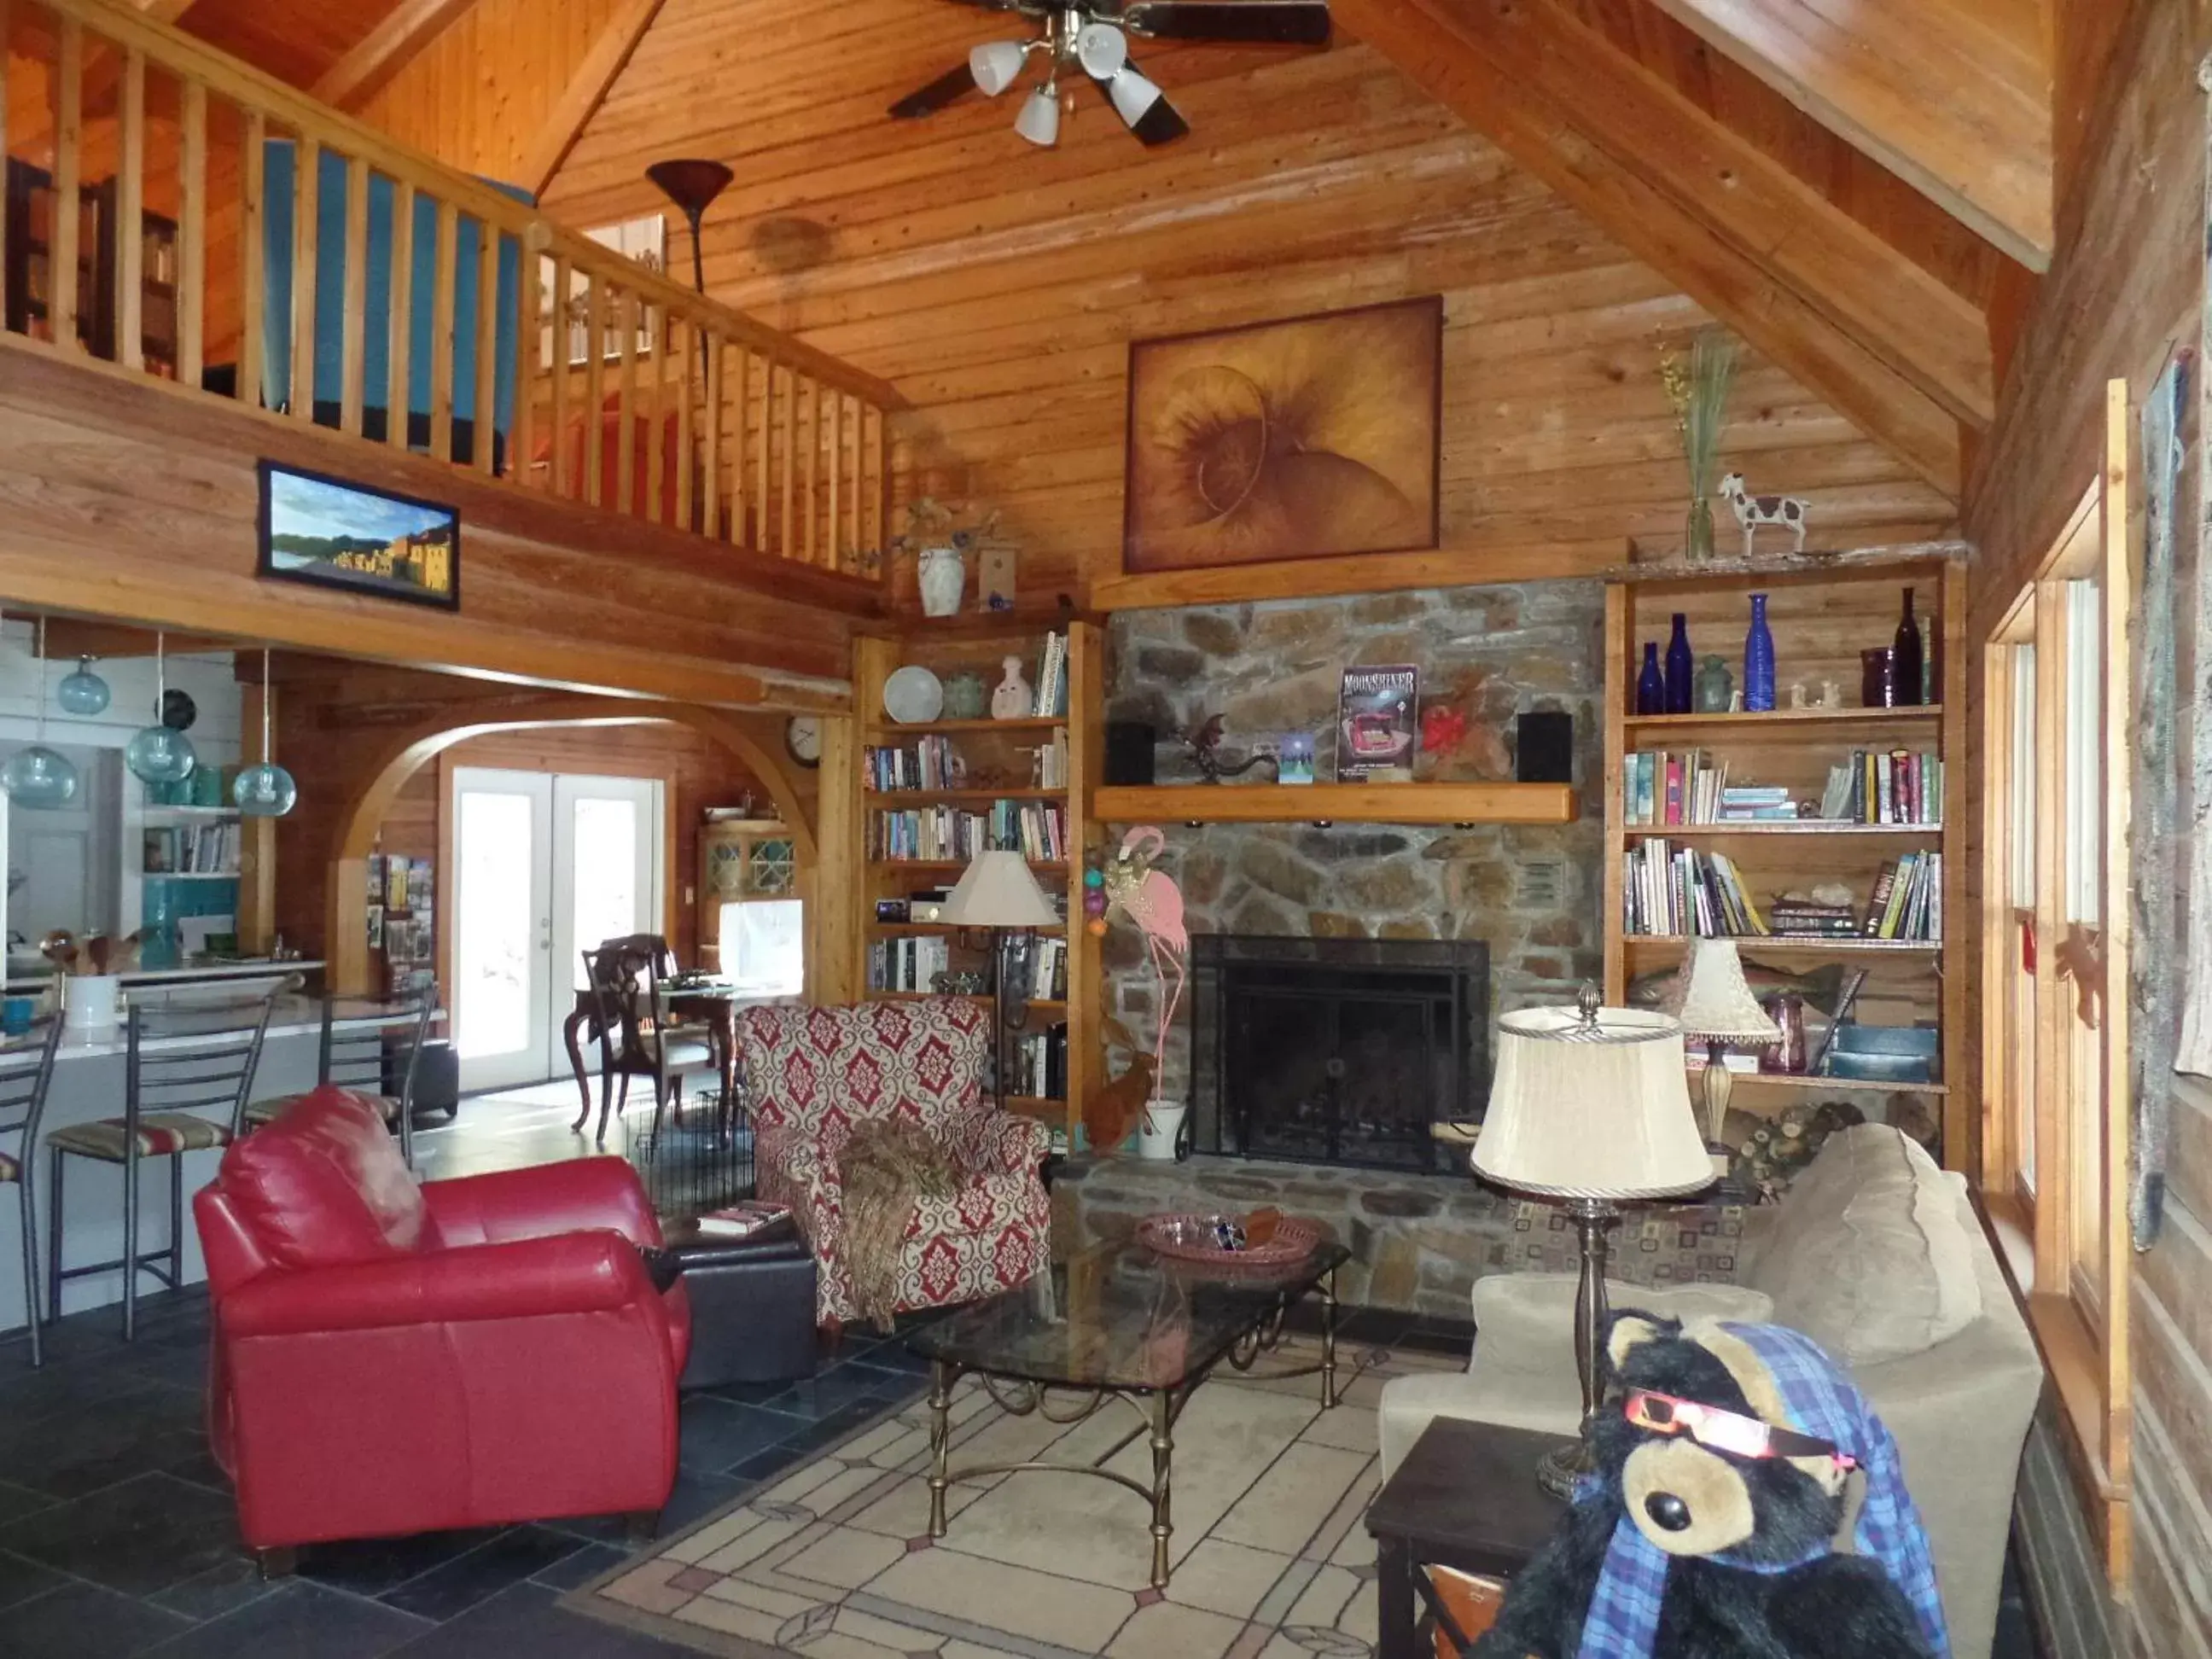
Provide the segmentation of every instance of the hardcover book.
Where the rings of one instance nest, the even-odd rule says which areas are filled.
[[[1418,706],[1418,668],[1408,665],[1346,668],[1341,678],[1336,775],[1339,782],[1411,781],[1414,760]]]

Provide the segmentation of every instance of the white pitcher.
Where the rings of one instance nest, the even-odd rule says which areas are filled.
[[[960,611],[966,579],[964,559],[960,550],[949,544],[922,549],[919,556],[918,580],[923,614],[932,617],[956,616]]]

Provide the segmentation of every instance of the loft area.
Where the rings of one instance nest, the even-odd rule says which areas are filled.
[[[1954,1653],[2190,1653],[2206,1644],[2206,1199],[2199,673],[2205,21],[2160,0],[1960,0],[1825,9],[1798,0],[1150,0],[1122,7],[801,0],[23,0],[0,8],[0,764],[9,953],[0,1082],[0,1651],[708,1652],[1445,1652],[1399,1561],[1479,1566],[1506,1602],[1558,1511],[1529,1468],[1583,1421],[1572,1301],[1601,1243],[1613,1308],[1708,1312],[1811,1335],[1897,1437]],[[256,1186],[307,1144],[339,1145],[398,1218],[319,1256],[320,1199]],[[191,1020],[265,1012],[243,1081],[160,1082]],[[1048,1474],[1109,1446],[1108,1394],[1136,1408],[1118,1491]]]

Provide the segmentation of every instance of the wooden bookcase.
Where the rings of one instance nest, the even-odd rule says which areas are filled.
[[[1855,1018],[1891,1024],[1940,1017],[1941,1082],[1917,1086],[1739,1073],[1734,1103],[1749,1110],[1778,1110],[1813,1090],[1875,1107],[1884,1094],[1912,1092],[1938,1100],[1946,1164],[1967,1168],[1974,1107],[1966,1039],[1966,949],[1972,926],[1966,904],[1965,567],[1951,560],[1929,560],[1700,576],[1680,571],[1610,583],[1606,611],[1604,958],[1606,1000],[1620,1006],[1636,979],[1674,969],[1685,957],[1686,939],[1626,932],[1626,862],[1631,848],[1649,837],[1728,856],[1762,911],[1779,891],[1833,880],[1848,884],[1863,906],[1884,864],[1915,848],[1942,853],[1944,936],[1939,942],[1761,938],[1741,942],[1746,961],[1803,973],[1830,966],[1869,970]],[[1876,826],[1788,823],[1630,825],[1623,791],[1628,754],[1696,748],[1726,763],[1729,783],[1778,785],[1817,800],[1829,769],[1860,750],[1934,751],[1945,763],[1945,823]],[[1694,655],[1724,657],[1740,690],[1752,593],[1765,592],[1776,652],[1778,708],[1773,712],[1637,717],[1633,708],[1644,642],[1656,641],[1663,656],[1674,613],[1685,613]],[[1891,709],[1860,708],[1861,651],[1891,642],[1905,586],[1911,586],[1935,653],[1936,705]],[[1802,681],[1816,702],[1826,680],[1841,687],[1845,708],[1788,708],[1790,684]]]
[[[1044,1121],[1074,1147],[1085,1100],[1103,1081],[1099,1032],[1101,942],[1086,931],[1082,901],[1083,850],[1090,842],[1088,802],[1102,779],[1103,733],[1103,646],[1097,625],[1080,619],[1051,625],[1031,620],[988,628],[969,617],[933,631],[927,623],[894,637],[862,636],[855,641],[854,683],[860,742],[850,763],[859,769],[860,819],[848,854],[862,936],[858,954],[863,975],[872,946],[888,939],[921,933],[947,937],[953,969],[989,969],[989,935],[931,922],[878,922],[876,902],[953,885],[965,866],[962,862],[869,858],[873,820],[882,811],[948,804],[984,812],[1000,800],[1059,805],[1066,815],[1066,861],[1030,863],[1042,886],[1066,895],[1068,921],[1066,999],[1030,1002],[1026,1030],[1033,1033],[1065,1021],[1067,1030],[1065,1099],[1009,1095],[1006,1108]],[[941,677],[972,672],[995,687],[1005,656],[1018,655],[1034,684],[1047,632],[1058,630],[1069,635],[1066,715],[1006,720],[944,720],[921,724],[896,724],[884,713],[884,683],[899,665],[920,663]],[[924,737],[951,738],[974,775],[959,789],[878,791],[872,787],[866,752],[874,747],[908,747]],[[1047,789],[1032,783],[1031,753],[1064,726],[1068,736],[1066,786]],[[863,990],[872,1000],[925,994]]]

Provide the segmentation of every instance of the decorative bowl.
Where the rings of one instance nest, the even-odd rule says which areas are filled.
[[[1149,1216],[1139,1223],[1135,1232],[1139,1242],[1162,1255],[1214,1265],[1251,1266],[1285,1266],[1304,1260],[1320,1242],[1319,1230],[1312,1222],[1285,1217],[1280,1220],[1273,1237],[1265,1244],[1249,1244],[1240,1249],[1224,1249],[1217,1241],[1220,1224],[1227,1223],[1241,1228],[1243,1217],[1218,1214],[1166,1213]]]
[[[883,694],[884,707],[890,718],[899,724],[921,724],[937,720],[944,706],[944,686],[936,675],[925,666],[909,664],[895,670],[885,680]]]

